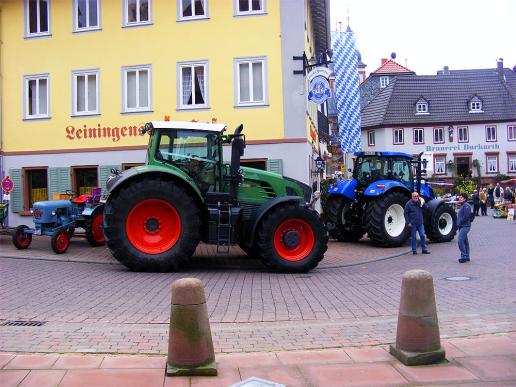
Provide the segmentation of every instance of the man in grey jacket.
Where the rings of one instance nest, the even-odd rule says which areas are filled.
[[[406,203],[404,213],[405,218],[407,226],[411,229],[411,243],[413,254],[418,254],[416,249],[417,245],[416,237],[416,233],[419,233],[421,244],[423,254],[431,254],[427,249],[424,226],[423,210],[427,205],[420,200],[418,192],[413,192],[410,200]]]
[[[458,226],[459,232],[458,241],[459,249],[462,257],[458,260],[460,263],[464,263],[470,261],[470,254],[469,243],[467,234],[468,234],[471,228],[471,221],[472,215],[471,206],[467,202],[468,195],[465,193],[460,193],[458,197],[458,204],[459,208],[458,217]]]

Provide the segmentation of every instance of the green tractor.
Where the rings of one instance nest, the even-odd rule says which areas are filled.
[[[246,253],[260,259],[269,270],[281,272],[306,272],[316,267],[326,251],[328,238],[326,227],[316,211],[310,207],[311,189],[301,182],[270,172],[240,166],[240,157],[244,154],[245,142],[241,124],[232,135],[224,135],[226,125],[188,122],[155,121],[145,124],[142,132],[150,134],[146,165],[123,171],[114,170],[107,183],[108,195],[104,213],[104,229],[107,245],[114,257],[133,271],[173,271],[192,256],[199,242],[216,245],[223,250],[232,245],[239,245]],[[231,163],[225,163],[222,157],[224,144],[231,144]]]

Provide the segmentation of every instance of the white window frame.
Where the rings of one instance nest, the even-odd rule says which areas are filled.
[[[424,128],[414,128],[413,131],[413,143],[416,144],[423,144],[425,143],[424,134]],[[417,133],[420,133],[421,140],[420,141],[416,141],[418,136]]]
[[[498,172],[498,155],[486,155],[486,173],[491,174],[499,173]],[[494,168],[490,170],[490,166],[494,166]]]
[[[99,69],[94,69],[92,70],[78,70],[72,71],[72,116],[80,116],[95,115],[100,114],[99,99]],[[86,76],[85,87],[85,106],[88,108],[84,111],[78,111],[77,96],[77,78],[80,76]],[[89,94],[87,78],[94,75],[95,77],[95,99],[96,109],[88,109],[89,99]]]
[[[140,17],[139,5],[142,0],[136,0],[137,2],[138,8],[138,12],[137,17],[138,21],[134,22],[130,22],[128,21],[129,17],[128,12],[129,0],[123,0],[123,27],[142,26],[148,25],[152,24],[152,0],[147,0],[148,4],[148,20],[146,21],[139,21]]]
[[[403,145],[404,143],[404,128],[394,128],[393,131],[393,145]],[[401,138],[399,134],[399,133],[401,133]],[[398,136],[397,134],[398,132]],[[400,138],[397,138],[398,137]]]
[[[416,105],[416,114],[429,114],[428,105],[428,103],[424,102],[418,102]]]
[[[266,57],[248,57],[244,58],[234,58],[234,80],[235,107],[268,106],[268,81],[267,61]],[[252,63],[262,62],[262,94],[263,98],[260,102],[253,99],[253,93],[252,86],[253,82],[252,75]],[[239,64],[248,63],[250,72],[249,77],[249,87],[250,101],[246,101],[242,102],[240,99],[240,77]]]
[[[516,154],[508,154],[508,172],[511,173],[516,173]]]
[[[496,125],[489,125],[485,127],[486,133],[486,142],[496,142],[497,140],[497,129]],[[493,138],[490,134],[490,129],[493,129],[494,136]]]
[[[138,66],[128,66],[122,67],[122,112],[125,113],[148,112],[152,111],[152,65],[140,65]],[[128,108],[127,105],[128,94],[127,85],[127,76],[128,72],[135,71],[139,74],[139,72],[144,70],[148,71],[148,88],[147,90],[148,106],[139,106],[139,76],[136,77],[137,81],[137,88],[135,97],[137,106],[136,108]]]
[[[209,79],[208,72],[209,68],[207,59],[202,61],[180,62],[177,63],[177,109],[180,110],[205,109],[209,108]],[[194,68],[201,66],[204,68],[204,104],[183,104],[183,96],[182,73],[182,69],[189,67],[192,69],[192,88],[194,84],[194,80],[193,78],[195,74]]]
[[[470,108],[469,113],[483,113],[482,104],[482,103],[480,100],[476,99],[471,101],[470,102],[469,106]]]
[[[443,175],[446,174],[446,157],[444,156],[436,156],[435,159],[435,174]],[[442,166],[442,168],[438,168],[438,164]]]
[[[368,132],[367,130],[368,142],[368,146],[375,146],[375,130],[369,130]]]
[[[507,128],[507,140],[510,141],[516,141],[516,125],[508,125]],[[512,131],[512,135],[511,133]]]
[[[433,143],[436,144],[441,144],[445,142],[444,132],[444,128],[442,127],[435,127],[433,130]],[[440,132],[441,134],[442,141],[436,141],[436,132]]]
[[[465,143],[469,142],[469,130],[467,126],[462,126],[457,128],[457,141],[460,143]],[[461,132],[462,134],[462,139],[461,136]]]
[[[252,0],[247,0],[249,3],[249,11],[240,11],[239,4],[239,0],[234,0],[234,15],[237,16],[249,16],[266,14],[266,0],[260,0],[261,4],[261,9],[257,11],[255,10],[251,10]]]
[[[193,15],[195,7],[194,8],[195,2],[195,0],[188,0],[191,1],[192,9],[192,16],[183,16],[182,1],[183,0],[177,0],[177,20],[179,21],[183,21],[200,20],[209,18],[208,13],[208,0],[202,0],[203,2],[204,14],[202,15]]]
[[[48,73],[46,74],[40,74],[28,75],[23,77],[23,119],[28,120],[39,119],[43,119],[50,118],[50,77]],[[29,115],[29,93],[28,89],[29,85],[29,81],[33,80],[37,81],[37,90],[36,94],[38,99],[37,103],[35,104],[38,108],[38,113]],[[44,79],[46,80],[46,113],[39,113],[39,81]]]
[[[29,4],[29,0],[24,0],[25,25],[25,37],[27,38],[38,37],[42,37],[51,35],[51,0],[47,0],[47,22],[48,30],[41,32],[40,29],[41,27],[40,12],[38,12],[37,18],[37,32],[30,32],[30,25]],[[37,7],[38,11],[40,10],[40,0],[37,0]]]
[[[79,0],[73,0],[73,32],[79,32],[96,31],[101,29],[100,18],[100,8],[101,10],[100,1],[102,0],[96,0],[97,16],[97,26],[91,26],[89,18],[90,14],[89,10],[90,8],[90,4],[89,0],[86,0],[86,5],[87,13],[86,17],[87,23],[87,27],[78,27],[79,23],[78,18],[78,4]]]
[[[380,88],[382,88],[382,89],[388,86],[390,82],[389,77],[387,76],[381,76],[380,79]]]

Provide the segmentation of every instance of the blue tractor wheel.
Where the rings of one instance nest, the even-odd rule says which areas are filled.
[[[333,228],[329,232],[330,236],[340,241],[347,242],[354,242],[360,240],[365,233],[361,223],[361,219],[357,216],[358,212],[354,210],[352,206],[353,202],[343,196],[331,196],[327,201],[325,210],[328,221],[332,224]]]
[[[366,214],[366,226],[369,238],[377,245],[385,247],[395,247],[403,245],[411,234],[406,226],[404,215],[404,208],[409,198],[401,192],[395,191],[393,192],[388,192],[367,205]]]

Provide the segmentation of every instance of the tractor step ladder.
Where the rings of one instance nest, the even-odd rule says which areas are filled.
[[[229,253],[229,250],[231,242],[231,234],[232,230],[231,219],[231,203],[227,202],[218,203],[218,208],[219,212],[219,216],[217,228],[217,253]]]

